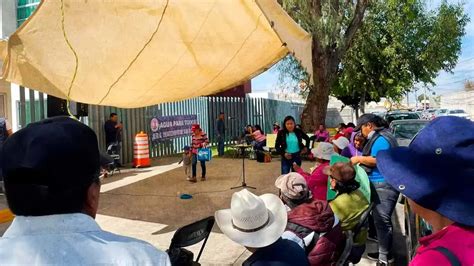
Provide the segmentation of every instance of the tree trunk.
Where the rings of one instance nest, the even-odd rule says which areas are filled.
[[[359,108],[353,108],[353,109],[355,112],[356,119],[360,118],[359,117]]]
[[[365,114],[365,103],[366,103],[365,99],[366,101],[365,96],[365,91],[361,99],[360,104],[360,110],[362,114]]]
[[[303,129],[307,132],[314,132],[319,126],[319,124],[325,124],[326,117],[327,111],[327,107],[329,100],[329,92],[330,86],[326,83],[316,83],[310,91],[308,96],[306,102],[302,115],[302,123]]]

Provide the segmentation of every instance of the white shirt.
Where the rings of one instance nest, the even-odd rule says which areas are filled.
[[[148,243],[138,240],[113,234],[102,230],[92,217],[84,214],[76,213],[33,217],[17,216],[0,240],[0,265],[100,265],[171,265],[167,253],[158,250]]]

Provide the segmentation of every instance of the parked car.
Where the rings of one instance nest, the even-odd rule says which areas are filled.
[[[429,120],[433,120],[436,116],[435,112],[436,114],[437,109],[428,109],[423,111],[423,114],[421,118],[424,119]]]
[[[413,112],[403,112],[397,111],[395,112],[390,112],[386,114],[384,118],[389,124],[393,121],[398,120],[416,119],[420,119],[420,117],[417,113]]]
[[[401,146],[408,146],[411,141],[415,135],[429,123],[429,120],[413,119],[408,120],[395,120],[390,124],[390,128],[400,147]]]
[[[406,199],[403,196],[402,201],[404,204],[404,212],[405,216],[404,229],[407,252],[407,260],[410,261],[414,257],[418,243],[418,239],[431,234],[432,232],[432,227],[419,216],[412,211]],[[393,121],[390,125],[391,130],[400,146],[408,146],[411,141],[419,131],[423,129],[430,121],[418,119],[416,120],[399,120]]]
[[[448,113],[448,109],[440,109],[436,110],[434,114],[436,116],[434,117],[446,116]]]
[[[452,109],[454,110],[450,110],[447,112],[447,116],[455,116],[464,118],[469,119],[470,119],[470,115],[465,112],[464,110],[460,109]]]

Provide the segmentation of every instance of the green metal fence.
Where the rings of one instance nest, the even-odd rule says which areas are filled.
[[[18,0],[17,7],[17,26],[20,27],[23,22],[27,20],[36,9],[40,2],[40,0]]]

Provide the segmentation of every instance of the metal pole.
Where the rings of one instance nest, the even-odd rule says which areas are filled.
[[[423,105],[424,107],[425,112],[427,108],[426,107],[426,100],[427,86],[424,86],[424,103]]]

